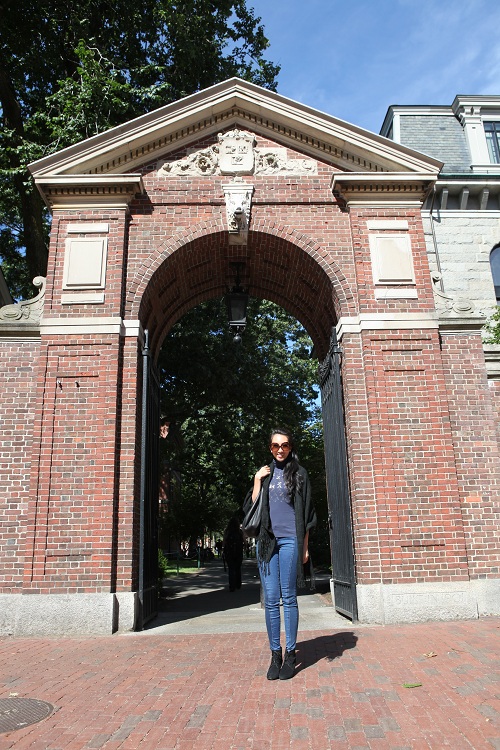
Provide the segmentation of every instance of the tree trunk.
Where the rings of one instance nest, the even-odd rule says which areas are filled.
[[[0,102],[2,107],[4,124],[6,128],[12,130],[13,134],[9,156],[9,167],[17,172],[13,181],[20,198],[23,227],[23,238],[28,266],[31,277],[46,274],[48,254],[43,223],[43,202],[15,148],[21,146],[25,138],[24,127],[21,108],[17,100],[13,86],[3,66],[0,65]]]
[[[20,176],[15,182],[21,201],[22,216],[24,231],[24,243],[26,250],[26,258],[31,280],[38,275],[45,276],[47,271],[48,251],[44,229],[43,215],[44,205],[41,197],[34,185],[24,183]]]

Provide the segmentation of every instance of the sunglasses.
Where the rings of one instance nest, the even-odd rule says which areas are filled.
[[[280,449],[286,450],[290,449],[290,445],[289,442],[285,442],[281,444],[275,443],[271,443],[271,449],[276,451]]]

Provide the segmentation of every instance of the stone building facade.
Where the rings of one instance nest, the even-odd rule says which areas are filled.
[[[485,316],[490,316],[497,302],[490,263],[490,252],[500,241],[500,155],[491,144],[492,138],[500,145],[500,96],[457,96],[451,106],[393,106],[389,108],[380,133],[412,148],[440,159],[443,165],[433,190],[424,203],[423,218],[431,270],[441,274],[443,288],[450,296],[468,299],[479,313]],[[494,123],[499,125],[498,133],[489,131]]]
[[[390,106],[381,129],[381,134],[407,146],[440,159],[444,163],[432,192],[423,204],[422,216],[430,267],[434,275],[437,294],[445,305],[457,300],[464,309],[469,309],[486,318],[490,317],[500,300],[500,96],[485,96],[457,95],[450,106]],[[484,351],[489,382],[493,397],[500,409],[500,345],[484,344]]]
[[[334,329],[342,350],[342,383],[358,614],[360,621],[377,623],[481,616],[499,612],[498,503],[500,484],[498,417],[487,378],[481,333],[484,321],[476,307],[461,304],[451,287],[443,293],[432,280],[433,265],[421,209],[438,183],[443,161],[234,78],[43,159],[30,166],[37,185],[53,214],[47,277],[34,301],[0,309],[2,447],[3,523],[0,541],[0,633],[111,632],[136,628],[144,555],[141,486],[148,469],[141,441],[144,345],[154,360],[168,331],[188,310],[204,300],[223,296],[234,280],[234,263],[240,263],[243,284],[252,296],[273,300],[298,318],[309,333],[320,361],[328,354]]]

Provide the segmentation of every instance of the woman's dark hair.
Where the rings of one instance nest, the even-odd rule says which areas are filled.
[[[278,434],[285,435],[290,445],[290,451],[284,468],[283,475],[286,487],[293,501],[294,492],[299,490],[301,485],[301,477],[298,472],[299,466],[299,461],[298,456],[295,450],[294,439],[292,433],[288,429],[279,427],[272,430],[269,437],[270,444],[274,435]]]

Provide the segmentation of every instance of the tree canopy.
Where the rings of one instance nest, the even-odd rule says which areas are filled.
[[[288,427],[296,435],[299,457],[310,473],[317,505],[324,505],[325,487],[322,429],[317,398],[317,361],[310,357],[312,342],[298,321],[272,302],[253,299],[249,304],[247,328],[241,344],[235,344],[229,331],[224,306],[220,300],[212,300],[193,309],[172,329],[163,346],[159,362],[162,387],[162,413],[170,423],[169,439],[163,441],[164,465],[182,477],[182,490],[168,510],[167,522],[182,538],[222,529],[230,516],[240,507],[256,470],[270,459],[268,440],[270,431],[277,427]]]
[[[484,328],[484,342],[488,344],[500,344],[500,306],[496,306],[495,310],[488,320]]]
[[[246,4],[246,0],[82,0],[76,4],[55,0],[3,0],[0,4],[0,255],[5,276],[14,296],[32,296],[31,278],[46,271],[49,218],[40,195],[34,187],[26,167],[30,162],[227,78],[237,76],[274,90],[279,67],[263,58],[268,44],[261,21]]]

